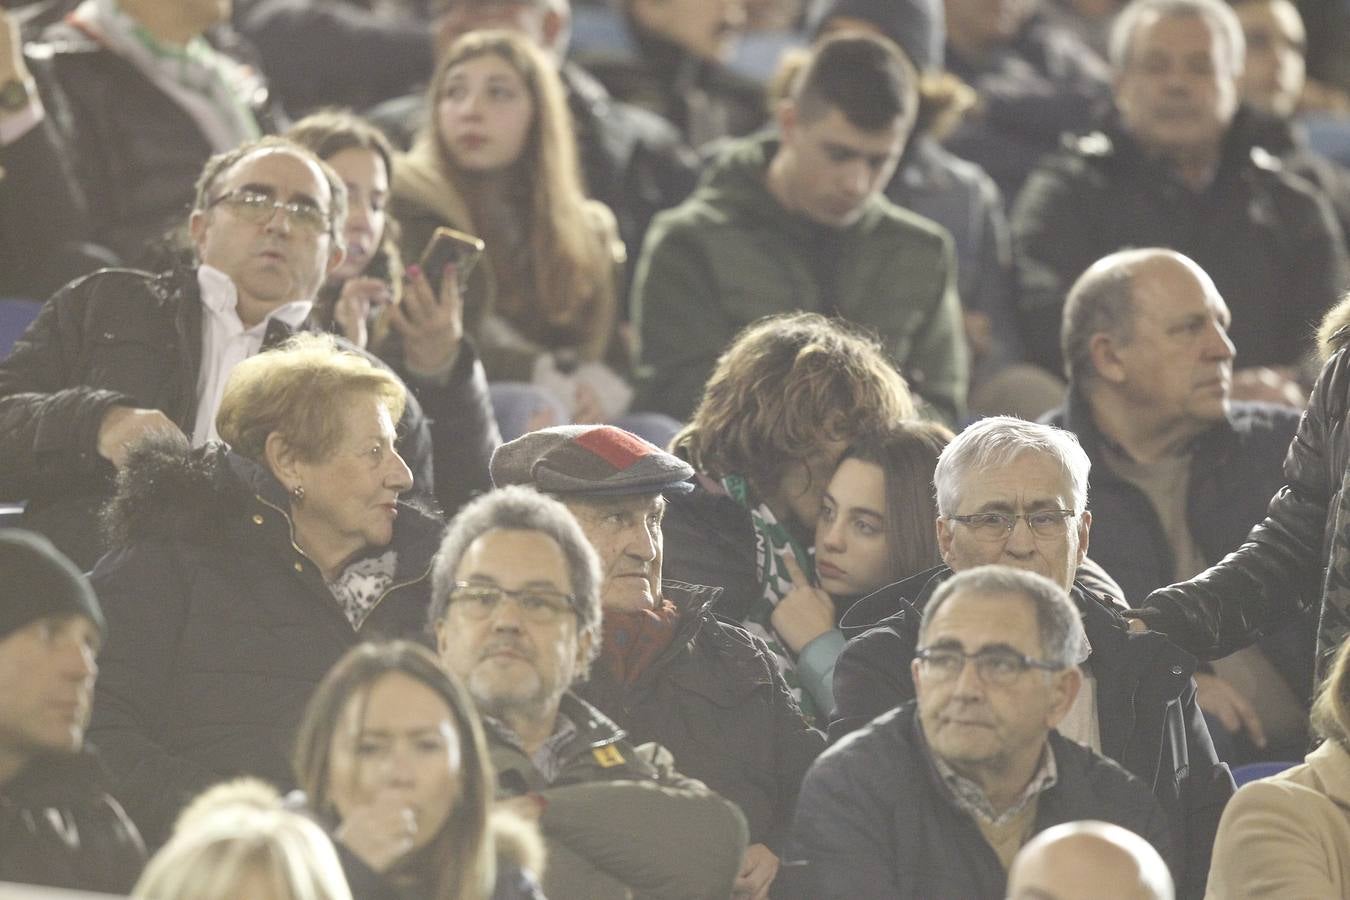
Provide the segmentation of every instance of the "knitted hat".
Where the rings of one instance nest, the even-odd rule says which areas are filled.
[[[87,578],[42,535],[20,529],[0,529],[0,640],[33,621],[44,617],[77,614],[85,615],[102,631],[106,625],[95,594]]]
[[[514,484],[532,485],[541,492],[558,495],[616,496],[664,493],[685,493],[694,489],[689,479],[695,473],[687,463],[627,431],[608,425],[575,425],[555,427],[532,432],[500,446],[494,453],[491,462],[491,476],[496,487]]]
[[[824,12],[813,26],[813,37],[818,38],[822,27],[834,17],[848,17],[863,20],[875,26],[888,38],[898,44],[920,72],[940,70],[944,64],[945,22],[942,0],[835,0],[826,6]]]

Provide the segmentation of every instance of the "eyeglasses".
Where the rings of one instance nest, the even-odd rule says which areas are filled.
[[[927,677],[935,681],[944,682],[956,679],[964,669],[967,660],[973,660],[979,677],[987,684],[1007,687],[1031,668],[1047,671],[1060,671],[1065,666],[1032,658],[1011,650],[989,649],[970,655],[959,649],[943,648],[937,649],[925,648],[917,652],[916,657],[920,662]]]
[[[960,523],[968,527],[977,539],[992,542],[1006,539],[1011,533],[1019,519],[1024,519],[1035,537],[1050,538],[1066,534],[1068,520],[1078,517],[1074,511],[1065,509],[1046,509],[1023,514],[981,513],[968,515],[948,516],[948,520]]]
[[[497,586],[465,582],[456,582],[449,596],[449,605],[470,620],[486,620],[495,615],[507,597],[515,602],[526,620],[536,624],[551,624],[564,614],[575,610],[575,600],[571,595],[544,588],[528,588],[517,590],[508,590]]]
[[[330,215],[309,201],[282,201],[274,199],[269,193],[247,188],[243,188],[225,193],[211,201],[206,208],[211,209],[218,205],[224,205],[241,218],[253,224],[261,225],[271,220],[278,209],[282,210],[288,219],[295,227],[314,233],[320,233],[330,229]]]

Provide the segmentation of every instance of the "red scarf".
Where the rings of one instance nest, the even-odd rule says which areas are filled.
[[[605,609],[603,619],[603,638],[600,661],[619,683],[630,687],[673,640],[679,618],[679,609],[668,600],[662,599],[660,606],[653,610],[625,611]]]

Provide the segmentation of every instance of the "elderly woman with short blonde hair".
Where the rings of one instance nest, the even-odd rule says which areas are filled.
[[[442,527],[440,520],[401,499],[413,480],[395,445],[395,426],[406,399],[399,381],[361,355],[340,350],[330,336],[305,335],[238,364],[226,386],[216,426],[226,444],[191,449],[179,438],[164,435],[134,448],[105,516],[112,550],[95,568],[93,583],[109,609],[110,631],[90,730],[116,778],[118,796],[154,844],[187,798],[224,775],[251,774],[284,786],[292,780],[288,759],[292,736],[310,692],[349,648],[370,638],[420,635],[429,600],[430,564]]]

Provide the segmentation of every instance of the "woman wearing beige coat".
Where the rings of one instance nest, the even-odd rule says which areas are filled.
[[[1243,786],[1227,805],[1216,836],[1206,898],[1275,898],[1290,900],[1350,897],[1350,641],[1339,649],[1330,674],[1313,708],[1313,726],[1326,742],[1306,757],[1305,762],[1277,775]]]

